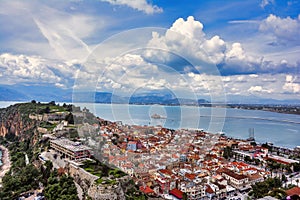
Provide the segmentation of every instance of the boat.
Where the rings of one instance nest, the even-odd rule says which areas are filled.
[[[166,117],[165,116],[161,116],[161,115],[154,113],[156,114],[151,115],[151,118],[156,119],[166,119]]]

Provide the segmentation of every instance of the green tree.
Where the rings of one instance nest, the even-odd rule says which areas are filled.
[[[232,158],[233,154],[232,148],[227,146],[227,147],[224,148],[223,153],[223,157],[226,159]]]
[[[43,183],[46,184],[47,184],[47,181],[50,176],[53,166],[53,163],[51,161],[47,160],[44,165],[44,166],[41,167],[41,170],[43,179]]]
[[[65,120],[68,121],[69,124],[74,124],[74,118],[72,113],[68,113],[70,114],[66,115]]]
[[[276,190],[282,186],[281,180],[278,178],[269,178],[262,182],[256,183],[250,187],[252,187],[252,188],[251,192],[249,194],[255,198],[261,198],[268,195],[269,193],[270,192],[275,191],[274,193],[275,197],[278,193]]]
[[[244,159],[244,161],[248,163],[252,161],[253,160],[249,157],[251,156],[246,156]]]
[[[51,112],[49,111],[51,111],[49,106],[48,106],[44,109],[44,113],[48,113],[47,114]]]
[[[188,200],[188,197],[186,193],[183,193],[183,198],[182,199],[184,200]]]
[[[48,104],[52,106],[55,106],[55,101],[50,101]]]
[[[73,181],[73,178],[69,177],[65,175],[59,178],[57,177],[52,177],[56,174],[52,173],[48,180],[48,184],[45,189],[45,196],[47,199],[48,200],[76,200],[78,199],[76,187]]]
[[[286,181],[287,183],[287,179],[285,175],[283,174],[282,173],[281,181],[285,183]]]

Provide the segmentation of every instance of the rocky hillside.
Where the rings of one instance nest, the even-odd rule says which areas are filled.
[[[36,128],[37,121],[29,118],[29,114],[38,114],[42,115],[46,113],[59,112],[70,110],[70,106],[65,105],[63,106],[55,105],[55,102],[43,103],[37,103],[33,101],[29,103],[20,103],[9,106],[10,107],[0,109],[0,136],[9,137],[17,137],[26,139],[31,136],[32,131]]]
[[[28,118],[29,114],[35,106],[33,104],[29,103],[24,103],[26,104],[16,104],[3,109],[0,109],[0,136],[6,136],[4,137],[15,136],[19,136],[24,135],[26,138],[26,133],[27,133],[32,130],[35,126],[35,121],[34,121]]]

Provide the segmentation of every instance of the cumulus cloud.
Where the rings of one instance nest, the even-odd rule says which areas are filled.
[[[195,96],[208,99],[223,99],[224,96],[234,97],[235,96],[244,96],[242,97],[254,96],[263,98],[286,99],[294,99],[300,96],[300,90],[299,78],[294,75],[284,74],[254,74],[234,75],[222,76],[207,74],[202,74],[190,72],[183,74],[174,72],[170,72],[172,69],[165,70],[163,67],[148,63],[140,55],[129,54],[118,57],[116,60],[106,61],[105,67],[106,71],[102,74],[99,73],[83,72],[82,87],[85,83],[86,90],[90,91],[94,86],[96,79],[97,86],[96,90],[101,91],[110,91],[117,95],[130,96],[139,90],[145,91],[162,90],[168,90],[173,92],[177,97],[184,98],[189,98],[193,99]]]
[[[138,88],[143,88],[144,90],[148,90],[163,89],[164,87],[168,87],[167,79],[170,77],[166,71],[159,69],[157,65],[149,63],[143,59],[141,55],[133,54],[127,54],[114,58],[106,59],[104,63],[100,64],[104,67],[98,69],[97,73],[99,76],[97,85],[99,90],[103,90],[110,91],[114,89],[123,89],[122,93],[131,92]]]
[[[1,84],[31,83],[36,83],[40,84],[45,83],[56,85],[54,86],[65,88],[69,86],[69,80],[74,78],[74,74],[76,70],[76,67],[67,65],[63,63],[58,63],[47,60],[37,56],[14,55],[12,54],[5,53],[0,55],[0,68]]]
[[[197,66],[199,71],[209,73],[212,68],[220,71],[224,75],[242,74],[261,73],[285,73],[289,72],[291,73],[297,71],[298,64],[295,62],[293,63],[286,59],[279,60],[269,60],[263,56],[252,53],[246,51],[241,43],[237,42],[232,43],[224,41],[220,36],[216,35],[208,38],[203,30],[203,24],[190,16],[185,20],[181,18],[177,19],[169,29],[163,34],[159,34],[155,32],[152,34],[152,38],[147,45],[150,47],[154,47],[163,49],[181,56],[189,61],[196,66]],[[149,50],[145,56],[148,58],[154,58],[160,61],[165,62],[171,59],[169,54]],[[204,63],[209,63],[212,65],[207,65]]]
[[[298,15],[298,18],[293,19],[290,17],[282,18],[272,14],[270,14],[266,19],[262,21],[259,27],[260,31],[266,34],[270,34],[273,38],[274,42],[280,44],[299,45],[300,43],[300,37],[299,39],[300,31],[300,15]]]
[[[253,95],[264,98],[287,99],[292,99],[300,97],[300,90],[299,79],[297,76],[288,74],[251,74],[247,75],[234,75],[230,76],[222,77],[224,83],[224,87],[226,91],[226,95],[230,96],[234,96],[238,95],[243,96],[248,96]]]
[[[186,21],[182,18],[177,19],[164,35],[161,35],[157,33],[153,33],[153,36],[148,45],[152,47],[161,48],[171,52],[175,53],[196,63],[199,61],[203,61],[216,64],[222,62],[225,56],[226,45],[224,41],[217,35],[207,39],[203,30],[203,24],[195,19],[191,16],[189,16]],[[155,53],[149,53],[148,56],[155,56],[163,60],[167,59],[164,54],[155,55]]]
[[[80,90],[80,87],[87,90],[93,88],[97,85],[96,89],[100,91],[109,91],[119,95],[129,96],[137,90],[142,89],[143,91],[162,90],[169,90],[175,93],[178,97],[185,98],[191,98],[199,94],[208,96],[213,95],[225,94],[222,88],[222,81],[220,77],[205,74],[187,73],[180,73],[170,66],[161,65],[157,65],[154,63],[149,63],[143,56],[136,54],[129,53],[113,58],[106,58],[102,63],[98,62],[97,68],[86,70],[82,68],[82,72],[76,81],[76,89]]]
[[[163,12],[163,10],[162,8],[157,6],[158,5],[153,5],[147,2],[147,0],[102,0],[100,1],[107,2],[108,2],[113,5],[125,5],[132,8],[137,10],[140,11],[144,12],[147,14],[159,13]]]

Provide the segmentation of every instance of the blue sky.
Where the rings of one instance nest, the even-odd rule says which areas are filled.
[[[52,0],[48,1],[1,1],[0,16],[0,85],[43,85],[64,89],[108,91],[124,95],[132,94],[136,91],[170,90],[180,97],[194,96],[207,98],[240,97],[256,96],[260,98],[289,99],[300,99],[300,36],[300,4],[298,0],[283,1],[275,0],[213,1],[196,1],[192,0],[180,1],[114,0],[82,1],[78,0],[66,1]]]

